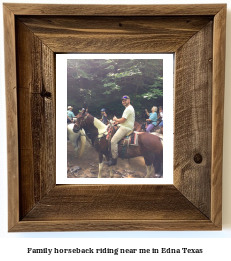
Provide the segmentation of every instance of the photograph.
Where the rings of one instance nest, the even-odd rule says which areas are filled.
[[[67,178],[163,178],[163,59],[67,59]]]
[[[57,167],[56,184],[80,184],[87,183],[93,184],[101,182],[123,184],[171,184],[173,177],[173,108],[174,58],[173,54],[60,54],[56,54],[56,61],[57,72],[56,77],[57,86],[56,97],[57,104],[56,108],[57,118],[56,135],[57,145],[56,149],[57,157],[56,165]],[[163,122],[165,108],[165,139],[168,149],[164,151],[164,129]],[[64,129],[65,111],[67,111],[67,130]],[[64,145],[66,149],[66,155],[64,155]],[[64,164],[64,157],[67,158]]]

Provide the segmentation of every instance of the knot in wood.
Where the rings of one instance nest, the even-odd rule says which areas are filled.
[[[41,97],[51,99],[51,93],[44,90],[40,93]]]
[[[200,164],[202,161],[202,155],[198,153],[194,155],[194,159],[195,163]]]

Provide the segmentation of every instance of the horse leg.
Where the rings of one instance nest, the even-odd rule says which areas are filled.
[[[110,171],[110,178],[113,178],[114,174],[113,173],[112,166],[109,167]]]
[[[78,146],[77,148],[76,146],[75,151],[74,157],[78,157]]]
[[[149,178],[149,177],[152,173],[153,172],[153,168],[152,165],[148,166],[146,164],[146,169],[147,173],[145,177],[145,178]]]
[[[75,152],[74,157],[77,157],[78,155],[78,146],[76,141],[72,141],[71,139],[72,146],[74,147]]]
[[[163,177],[163,162],[161,165],[160,178]]]
[[[154,159],[153,161],[153,165],[155,169],[155,175],[156,173],[158,177],[164,176],[163,175],[163,162],[162,164],[163,160],[162,155],[159,155],[157,154]]]
[[[101,175],[104,164],[104,160],[103,162],[99,163],[99,167],[98,178],[101,178]]]
[[[112,177],[114,176],[112,166],[109,166],[110,174],[110,178],[114,178]],[[110,152],[108,152],[105,156],[106,160],[109,161],[110,159]]]
[[[153,171],[152,162],[150,158],[150,155],[147,156],[149,157],[144,157],[145,161],[147,174],[146,174],[145,178],[149,178],[149,177],[152,173]]]
[[[80,135],[77,140],[78,153],[78,157],[81,158],[83,154],[85,149],[86,138],[85,134],[86,135],[84,130],[81,130],[80,133]]]
[[[99,167],[98,178],[101,178],[101,175],[104,164],[103,158],[103,154],[99,153]]]

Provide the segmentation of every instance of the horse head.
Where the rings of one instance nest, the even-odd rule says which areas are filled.
[[[86,127],[86,122],[87,116],[90,114],[85,112],[87,111],[85,110],[82,111],[78,113],[76,123],[74,124],[73,131],[76,133],[80,131],[80,129],[82,129],[85,125]]]

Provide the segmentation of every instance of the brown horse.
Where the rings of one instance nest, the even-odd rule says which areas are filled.
[[[123,158],[132,158],[134,157],[143,156],[145,161],[147,172],[146,178],[148,178],[152,172],[152,164],[155,169],[155,173],[160,173],[162,176],[163,170],[163,147],[159,137],[156,136],[149,133],[143,132],[138,135],[138,146],[129,146],[129,150],[127,150],[123,156]],[[104,154],[108,162],[110,159],[110,142],[106,138],[107,130],[107,126],[100,121],[84,111],[77,114],[77,121],[73,127],[73,131],[76,132],[83,128],[88,135],[91,140],[94,147],[99,154],[99,169],[98,178],[101,178],[101,174],[104,163],[103,158]],[[120,159],[122,156],[122,146],[118,146],[118,152]],[[112,168],[110,166],[110,176],[112,179],[113,175]]]
[[[139,132],[143,131],[142,130],[142,124],[138,123],[139,122],[134,122],[134,129],[132,130]]]

